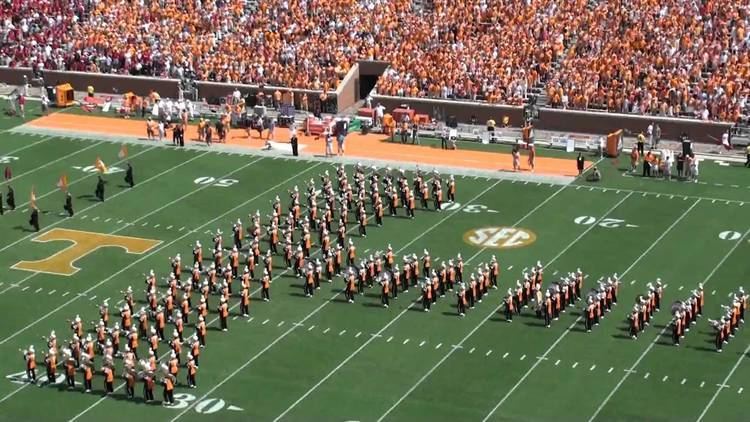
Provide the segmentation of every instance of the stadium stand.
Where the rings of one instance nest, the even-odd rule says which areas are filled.
[[[482,101],[520,106],[532,98],[550,107],[698,118],[703,120],[742,121],[748,113],[746,98],[750,92],[750,60],[747,28],[750,12],[741,3],[712,0],[688,3],[677,0],[596,1],[516,0],[493,1],[481,0],[141,0],[9,0],[0,5],[0,65],[180,78],[333,91],[357,60],[384,60],[391,66],[377,83],[377,92],[385,95]]]

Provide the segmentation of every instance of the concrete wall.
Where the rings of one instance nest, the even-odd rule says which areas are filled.
[[[355,104],[359,100],[358,89],[360,74],[359,65],[355,64],[340,83],[336,91],[337,99],[337,107],[339,111],[345,110]]]
[[[177,98],[180,81],[173,79],[161,79],[139,76],[117,75],[77,72],[65,72],[44,70],[45,85],[56,85],[64,83],[70,83],[76,91],[85,91],[89,85],[94,87],[97,93],[104,94],[121,94],[131,91],[138,95],[147,95],[152,89],[165,97]],[[12,85],[22,85],[24,74],[31,81],[33,74],[29,68],[14,68],[0,67],[0,81]]]

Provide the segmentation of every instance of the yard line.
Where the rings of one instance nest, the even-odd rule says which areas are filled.
[[[731,255],[750,233],[750,228],[725,255],[702,282],[704,286],[708,283],[716,272]],[[626,373],[620,380],[598,407],[594,414],[589,418],[589,422],[593,421],[626,380],[631,373]],[[630,370],[634,370],[637,366],[653,348],[658,340],[669,327],[669,325],[666,325],[649,345],[642,353],[630,368]],[[718,394],[718,390],[717,392],[698,420],[700,420],[713,402]]]
[[[38,273],[33,273],[16,283],[9,284],[9,286],[0,292],[0,296],[1,295],[5,293],[13,288],[15,288],[19,287],[27,281],[35,276]]]
[[[716,391],[695,422],[700,422],[712,406],[717,398],[721,391],[740,365],[743,359],[750,351],[750,344],[739,357],[737,361],[730,371],[719,386]],[[739,392],[743,391],[740,388]]]
[[[652,249],[658,245],[675,226],[684,219],[687,215],[701,200],[699,198],[689,207],[652,243],[650,245],[620,276],[622,279],[628,273],[646,256],[650,253]],[[534,364],[495,406],[486,416],[483,420],[483,422],[487,421],[507,399],[528,377],[536,368],[540,364],[541,360],[537,360]],[[547,356],[567,335],[580,321],[582,317],[579,316],[555,341],[545,352],[542,356]],[[614,209],[613,207],[605,216]],[[593,224],[589,229],[597,225]],[[571,243],[568,248],[573,245]],[[628,372],[626,376],[630,374]]]
[[[448,359],[456,349],[452,349],[420,378],[405,394],[401,395],[397,401],[378,419],[378,422],[382,421],[386,417],[407,397],[420,385],[441,365]],[[554,262],[596,226],[598,224],[592,224],[545,265],[545,268]],[[564,186],[548,197],[518,221],[514,226],[515,227],[548,202],[554,197],[567,187]],[[501,308],[497,307],[469,332],[458,344],[460,346],[469,338],[488,320]],[[600,221],[612,212],[630,197],[633,193],[628,193],[606,212],[599,220]],[[471,261],[487,248],[483,248],[465,262],[467,263]],[[538,359],[531,369],[536,368],[543,359]],[[523,355],[520,360],[524,360],[527,355]],[[518,387],[520,383],[515,386],[511,392]],[[547,356],[550,350],[548,350],[543,357]],[[528,376],[528,372],[524,377],[524,379]]]
[[[15,182],[16,180],[21,178],[36,171],[47,167],[58,162],[69,159],[73,155],[77,155],[77,154],[98,146],[102,144],[104,141],[99,141],[80,149],[79,149],[69,154],[64,155],[61,157],[52,161],[50,161],[42,165],[34,167],[33,169],[17,175],[13,175],[11,181]],[[7,181],[3,181],[0,185],[9,182]],[[6,156],[9,154],[2,154]]]
[[[246,207],[250,203],[265,195],[283,185],[318,167],[323,162],[321,162],[297,173],[277,184],[258,194],[209,221],[201,226],[201,228],[211,225],[242,208]],[[90,292],[148,258],[183,240],[193,232],[187,232],[186,234],[168,243],[162,245],[157,249],[143,255],[138,259],[106,278],[92,286],[83,293],[84,295]],[[53,309],[43,316],[34,320],[34,321],[11,335],[0,341],[0,345],[4,344],[55,313],[69,305],[78,299],[78,295],[68,301]]]

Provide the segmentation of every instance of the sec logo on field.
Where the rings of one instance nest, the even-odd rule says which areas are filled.
[[[507,249],[522,247],[527,246],[535,242],[537,237],[535,233],[527,229],[512,227],[487,227],[471,230],[465,233],[463,237],[464,241],[470,245],[484,248]]]

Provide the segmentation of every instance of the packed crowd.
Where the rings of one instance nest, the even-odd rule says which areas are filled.
[[[0,65],[180,77],[185,75],[203,80],[287,86],[323,90],[334,89],[357,59],[385,60],[392,65],[377,85],[378,92],[389,95],[481,100],[494,103],[523,104],[532,88],[544,88],[550,106],[580,109],[597,109],[640,114],[689,115],[708,120],[738,120],[744,112],[750,87],[750,59],[747,29],[750,11],[743,2],[657,0],[609,1],[577,0],[562,2],[551,0],[432,0],[426,7],[414,0],[189,0],[132,0],[9,0],[0,5]]]

